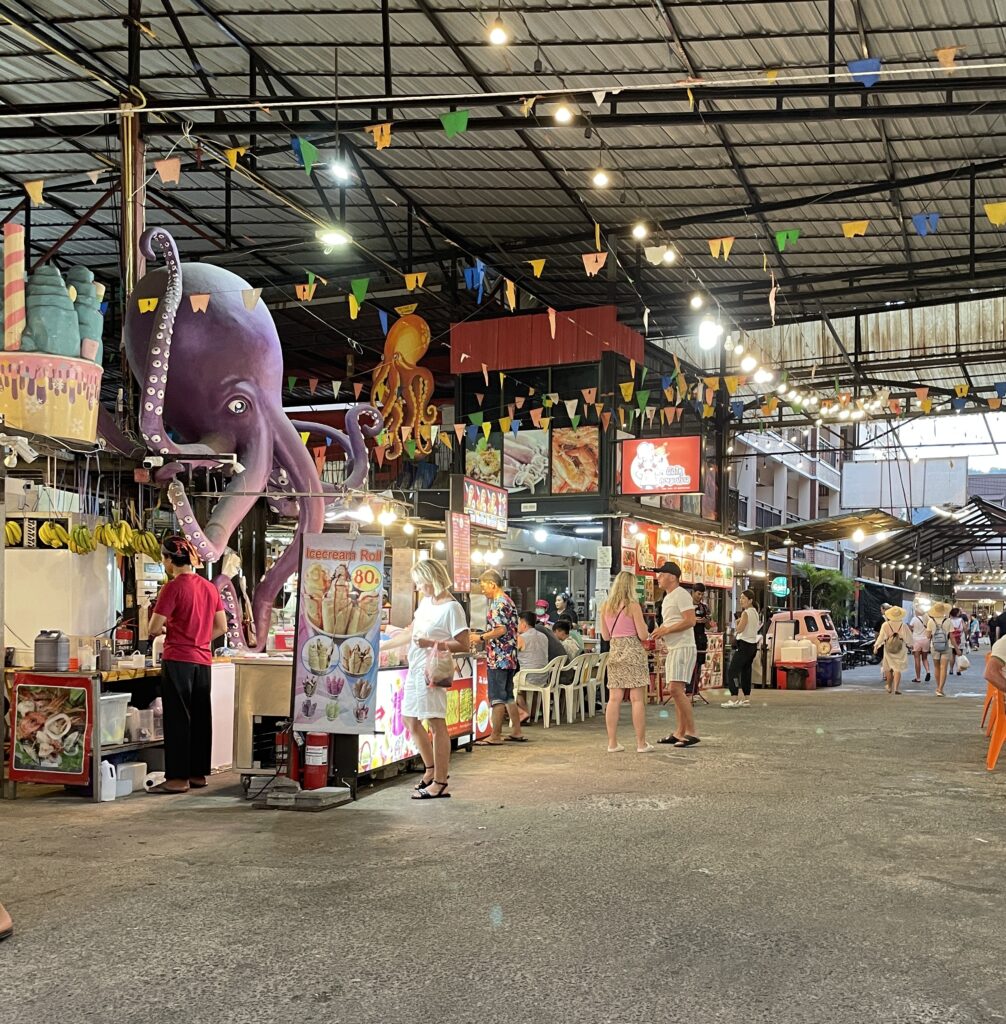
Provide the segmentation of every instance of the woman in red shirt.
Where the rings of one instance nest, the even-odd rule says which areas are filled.
[[[194,571],[202,564],[192,545],[184,537],[172,536],[162,543],[163,564],[169,580],[160,591],[148,626],[151,638],[166,633],[161,670],[165,750],[165,782],[147,791],[156,794],[175,794],[206,786],[210,768],[212,733],[211,702],[211,642],[226,632],[227,622],[219,592],[213,584]]]

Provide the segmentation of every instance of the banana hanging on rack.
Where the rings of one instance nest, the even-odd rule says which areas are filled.
[[[23,537],[23,533],[21,525],[17,522],[13,521],[7,521],[5,525],[5,538],[7,546],[13,546],[20,545]]]

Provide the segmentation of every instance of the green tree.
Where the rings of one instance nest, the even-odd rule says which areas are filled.
[[[810,606],[814,608],[823,608],[831,611],[834,618],[839,619],[845,618],[849,613],[854,592],[854,582],[838,570],[818,567],[802,562],[799,567],[808,582],[810,590]]]

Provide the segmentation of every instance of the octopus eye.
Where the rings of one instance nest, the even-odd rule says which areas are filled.
[[[246,412],[248,409],[248,403],[243,399],[239,398],[235,398],[228,403],[228,408],[230,412],[237,415]]]

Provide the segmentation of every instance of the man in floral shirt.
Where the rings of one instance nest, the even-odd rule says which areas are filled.
[[[487,627],[484,632],[471,631],[472,643],[484,643],[486,648],[488,690],[491,708],[492,733],[477,744],[486,746],[499,745],[505,742],[527,742],[521,733],[518,706],[514,699],[513,678],[518,667],[517,654],[517,627],[519,616],[515,605],[502,588],[503,579],[495,570],[488,570],[480,578],[481,589],[488,602]],[[502,732],[504,718],[508,713],[511,729],[510,734],[504,738]]]

